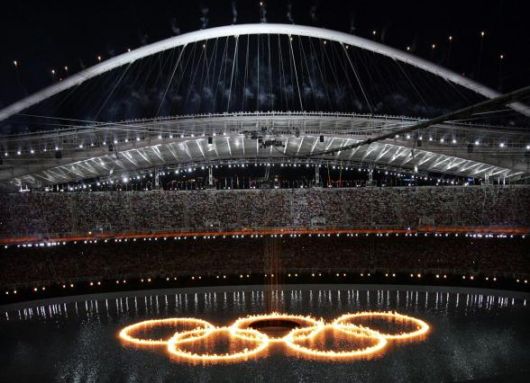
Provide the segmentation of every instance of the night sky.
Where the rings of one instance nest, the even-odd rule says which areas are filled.
[[[97,55],[107,58],[133,48],[178,34],[200,29],[204,25],[211,27],[234,23],[233,2],[237,11],[237,23],[260,22],[259,1],[227,0],[192,1],[145,1],[141,2],[112,0],[106,1],[3,1],[0,17],[0,32],[3,52],[0,59],[0,105],[5,105],[54,81],[65,75],[64,65],[70,73],[97,63]],[[506,91],[530,84],[530,25],[527,21],[530,6],[526,0],[434,1],[385,1],[293,0],[291,13],[294,23],[312,25],[353,33],[363,37],[374,38],[371,31],[376,30],[375,40],[402,49],[410,46],[413,53],[441,64],[495,88]],[[268,1],[266,3],[266,21],[288,23],[288,2],[284,0]],[[57,70],[56,79],[51,76],[51,69]],[[481,30],[486,33],[481,43]],[[17,60],[18,67],[13,66],[13,60]],[[448,42],[451,34],[454,41]]]

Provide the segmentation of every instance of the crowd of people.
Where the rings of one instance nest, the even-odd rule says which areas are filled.
[[[73,193],[55,193],[37,192],[0,194],[0,237],[38,236],[44,238],[68,234],[180,231],[208,231],[268,228],[298,228],[321,227],[333,228],[416,227],[423,225],[450,226],[530,226],[530,186],[514,185],[510,186],[477,186],[365,188],[342,188],[219,190],[103,192]]]
[[[528,277],[530,266],[528,254],[528,239],[520,237],[516,238],[414,237],[345,237],[283,237],[204,239],[142,241],[115,243],[114,241],[40,248],[10,248],[3,253],[0,262],[0,279],[4,287],[29,286],[38,286],[85,281],[139,278],[166,278],[215,275],[260,274],[274,272],[283,274],[320,272],[363,273],[371,272],[429,274],[437,273],[516,277]]]

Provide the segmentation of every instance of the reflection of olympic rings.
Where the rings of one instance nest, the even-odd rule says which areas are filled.
[[[331,361],[345,361],[363,358],[367,359],[381,354],[387,346],[389,341],[410,340],[421,340],[429,331],[429,325],[420,319],[394,312],[361,312],[344,314],[329,323],[306,316],[276,313],[249,316],[237,319],[233,324],[227,327],[217,327],[206,321],[194,318],[173,318],[143,321],[123,328],[119,333],[119,338],[124,344],[144,347],[165,346],[170,356],[174,360],[196,363],[227,363],[240,362],[266,355],[269,346],[273,343],[280,343],[300,357]],[[386,333],[353,322],[358,318],[371,319],[382,319],[398,325],[415,326],[413,330],[406,332]],[[346,338],[351,337],[362,344],[358,348],[334,349],[320,349],[315,346],[317,338],[324,337],[329,332],[344,342]],[[168,339],[144,339],[133,336],[140,331],[178,325],[191,326],[190,330],[176,332]],[[194,352],[185,348],[192,348],[200,342],[206,342],[208,347],[212,347],[212,341],[224,336],[228,337],[229,352]],[[274,326],[282,322],[297,326],[282,337],[272,337],[252,327],[258,324]],[[252,348],[241,346],[246,341],[254,344]],[[302,345],[307,341],[311,346]]]

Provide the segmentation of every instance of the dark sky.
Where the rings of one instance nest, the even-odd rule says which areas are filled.
[[[51,69],[55,69],[61,77],[66,64],[71,72],[96,63],[98,54],[104,58],[124,52],[128,48],[133,48],[174,35],[178,28],[183,33],[201,28],[201,15],[206,14],[209,27],[232,24],[232,0],[123,1],[119,0],[95,1],[47,1],[7,0],[2,3],[0,15],[0,34],[2,38],[2,54],[0,58],[0,105],[5,105],[52,82]],[[458,0],[388,1],[292,0],[292,16],[296,24],[309,24],[348,32],[352,26],[356,35],[372,38],[372,29],[377,31],[376,39],[403,50],[408,44],[417,55],[432,60],[498,89],[507,90],[530,84],[530,24],[528,18],[530,7],[528,0]],[[260,22],[259,1],[236,1],[237,23]],[[266,2],[267,22],[287,22],[287,0],[270,1]],[[450,54],[448,35],[453,35]],[[486,32],[481,47],[481,30]],[[13,66],[13,59],[19,62],[18,69]],[[505,57],[500,67],[499,54]],[[434,42],[436,46],[433,52],[431,46]]]

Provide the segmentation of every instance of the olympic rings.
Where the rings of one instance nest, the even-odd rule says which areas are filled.
[[[280,313],[255,315],[239,318],[230,326],[218,327],[206,321],[195,318],[172,318],[142,321],[123,328],[118,335],[124,345],[147,347],[164,346],[172,360],[195,363],[227,363],[242,362],[264,356],[272,344],[282,344],[298,357],[318,359],[325,361],[347,361],[371,358],[382,354],[391,341],[412,340],[422,340],[430,330],[429,325],[423,320],[394,312],[359,312],[345,314],[328,323],[308,316]],[[357,318],[378,318],[408,325],[413,324],[415,329],[408,332],[384,333],[375,329],[352,323]],[[318,337],[325,337],[330,330],[334,337],[339,336],[345,338],[352,337],[363,342],[360,347],[342,350],[326,350],[313,347]],[[167,326],[175,326],[180,324],[191,326],[190,330],[176,332],[168,339],[142,339],[134,336],[138,331]],[[193,347],[197,342],[214,340],[224,336],[228,336],[229,352],[223,353],[187,351],[186,346]],[[252,327],[256,323],[275,324],[282,321],[290,322],[303,327],[295,327],[284,336],[272,337]],[[241,346],[242,341],[255,344],[251,349],[246,347],[241,350],[232,350]],[[302,342],[309,342],[312,347],[304,346]]]

